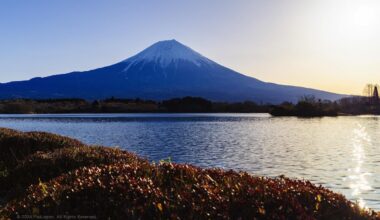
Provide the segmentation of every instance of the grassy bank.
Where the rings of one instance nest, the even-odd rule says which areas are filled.
[[[347,200],[341,195],[319,186],[314,185],[307,181],[293,180],[284,177],[268,178],[252,176],[246,173],[215,169],[203,169],[189,165],[165,162],[153,163],[128,152],[112,148],[88,146],[76,140],[47,133],[35,132],[25,133],[7,129],[0,129],[0,218],[11,218],[17,215],[40,216],[74,215],[91,216],[101,219],[109,217],[113,219],[213,219],[217,218],[228,219],[380,219],[378,214],[360,209],[357,205]]]

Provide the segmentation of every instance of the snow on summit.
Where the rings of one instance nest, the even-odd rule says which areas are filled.
[[[73,97],[91,100],[104,99],[111,97],[128,98],[139,98],[149,100],[162,100],[188,96],[199,97],[215,101],[232,102],[239,102],[248,100],[258,102],[278,104],[286,101],[297,102],[300,96],[311,95],[319,99],[337,100],[345,96],[327,92],[299,87],[285,86],[261,81],[255,78],[243,75],[208,59],[186,46],[174,40],[170,40],[156,43],[129,59],[107,66],[83,72],[74,72],[36,79],[0,84],[0,99],[22,98],[37,99]]]
[[[136,55],[122,62],[129,62],[129,64],[125,71],[132,65],[141,62],[154,62],[158,64],[162,67],[166,67],[172,63],[176,64],[179,61],[184,61],[191,62],[198,66],[198,67],[202,65],[202,63],[209,63],[213,62],[190,48],[182,44],[175,40],[168,40],[164,41],[160,41],[152,45]]]

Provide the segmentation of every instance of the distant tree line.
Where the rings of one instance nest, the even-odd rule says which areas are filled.
[[[310,117],[333,116],[337,116],[341,109],[338,102],[334,102],[326,100],[317,99],[313,96],[304,96],[295,104],[289,102],[285,102],[279,105],[275,105],[271,107],[270,113],[275,116],[291,116]]]
[[[214,102],[198,97],[192,97],[176,98],[162,101],[158,101],[138,99],[124,99],[112,97],[107,99],[101,100],[90,101],[82,99],[35,99],[37,100],[26,99],[0,100],[0,114],[22,114],[33,113],[37,114],[52,113],[166,113],[197,113],[204,112],[208,113],[227,112],[256,113],[269,112],[269,105],[258,105],[253,102],[238,102],[234,103],[220,102]]]
[[[346,97],[341,99],[334,102],[324,100],[316,99],[315,97],[309,96],[302,97],[297,104],[286,102],[279,105],[271,106],[270,113],[275,116],[299,116],[304,117],[325,116],[348,115],[361,115],[365,114],[380,115],[379,85],[375,84],[367,84],[363,91],[363,96],[356,96]]]
[[[285,102],[277,105],[259,104],[251,101],[228,103],[230,102],[215,102],[199,97],[191,97],[175,98],[163,101],[145,100],[137,98],[135,99],[127,99],[111,97],[103,100],[96,100],[92,101],[81,99],[24,99],[0,100],[0,114],[21,114],[32,113],[36,114],[53,113],[269,113],[275,116],[288,116],[311,117],[346,115],[375,114],[380,114],[380,104],[378,94],[378,87],[367,85],[365,90],[368,94],[364,96],[356,96],[346,97],[336,101],[332,101],[317,99],[312,96],[307,96],[301,97],[297,103]]]

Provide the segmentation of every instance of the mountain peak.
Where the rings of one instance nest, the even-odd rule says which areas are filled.
[[[141,52],[134,56],[122,62],[129,62],[130,64],[129,66],[135,63],[140,62],[154,62],[159,63],[163,68],[173,63],[177,63],[179,61],[185,61],[193,63],[198,66],[200,66],[204,63],[208,63],[213,62],[197,52],[188,47],[174,39],[170,40],[160,41],[150,46]]]
[[[164,40],[156,42],[155,44],[159,44],[174,45],[182,45],[183,47],[183,44],[182,44],[175,39],[170,39],[172,40]]]

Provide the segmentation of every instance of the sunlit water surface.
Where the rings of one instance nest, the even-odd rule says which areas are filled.
[[[218,167],[246,171],[256,175],[276,176],[281,175],[303,179],[307,179],[341,193],[351,200],[356,201],[362,206],[380,210],[380,118],[372,116],[303,119],[292,117],[284,117],[274,118],[264,114],[113,114],[91,115],[0,115],[0,126],[27,131],[35,130],[52,132],[80,139],[86,143],[120,147],[156,161],[170,157],[172,161],[193,164],[204,167]]]

